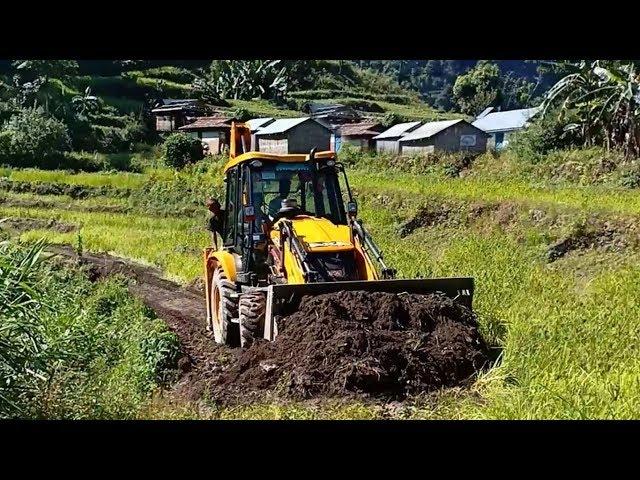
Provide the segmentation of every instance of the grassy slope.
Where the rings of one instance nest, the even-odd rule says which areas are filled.
[[[77,94],[88,87],[108,104],[122,113],[137,112],[143,107],[145,96],[150,96],[184,98],[193,97],[194,93],[188,75],[176,76],[174,67],[167,66],[139,71],[132,71],[113,76],[87,75],[75,77],[69,81],[69,85],[62,85],[68,94]],[[358,90],[376,89],[380,90],[381,86],[376,84],[372,77],[380,77],[380,81],[389,83],[388,87],[398,94],[403,94],[414,99],[407,104],[375,100],[376,104],[384,109],[384,112],[394,112],[410,119],[434,120],[438,119],[459,118],[461,115],[439,112],[421,101],[415,92],[407,91],[383,75],[365,72],[352,65],[355,85],[344,85],[340,88],[344,93],[344,98],[333,98],[318,100],[325,103],[361,101],[367,101],[366,96],[359,96]],[[252,116],[293,117],[305,115],[300,111],[278,107],[266,100],[232,100],[227,100],[231,106],[221,110],[232,110],[236,108],[243,108],[249,111]],[[333,79],[339,83],[343,81],[339,76]],[[383,114],[373,114],[378,117]],[[383,93],[389,93],[386,89]]]
[[[511,230],[490,223],[481,229],[455,225],[418,230],[404,239],[398,239],[396,227],[422,204],[445,199],[466,201],[509,201],[527,208],[539,207],[583,214],[596,211],[622,215],[640,214],[640,193],[600,187],[534,187],[520,180],[444,179],[440,177],[352,171],[351,180],[361,199],[361,214],[388,258],[402,276],[425,275],[472,275],[477,281],[476,307],[486,336],[503,347],[502,364],[481,378],[470,392],[444,392],[435,404],[416,405],[405,415],[424,418],[631,418],[640,415],[640,371],[638,345],[630,340],[640,335],[640,305],[636,300],[640,271],[636,254],[591,252],[583,255],[572,255],[551,265],[544,260],[545,233],[523,223]],[[0,207],[0,216],[12,215],[59,218],[64,221],[83,222],[83,243],[88,249],[109,250],[161,266],[172,276],[188,281],[200,273],[199,249],[208,241],[199,219],[179,218],[159,219],[153,216],[76,212],[30,208]],[[271,405],[206,413],[217,417],[311,418],[369,418],[381,414],[376,409],[358,404],[338,405],[322,409],[301,405]],[[148,415],[189,416],[202,414],[183,406],[179,408],[153,407]],[[49,232],[29,232],[22,237],[29,240],[45,234],[55,241],[74,241],[76,234],[53,234]],[[89,175],[78,182],[97,181]]]

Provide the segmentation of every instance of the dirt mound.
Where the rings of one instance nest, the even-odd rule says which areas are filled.
[[[463,384],[488,362],[488,349],[479,334],[475,316],[470,310],[441,295],[414,295],[347,291],[338,293],[303,297],[297,311],[278,321],[279,334],[274,342],[261,341],[239,354],[237,360],[220,376],[213,390],[213,397],[222,401],[237,398],[245,398],[270,390],[281,396],[300,399],[314,397],[359,395],[402,399],[408,395]]]
[[[451,205],[436,205],[424,207],[412,218],[400,227],[399,232],[400,237],[403,238],[409,235],[419,228],[429,227],[444,224],[449,220],[453,213],[454,209]]]
[[[547,249],[547,261],[551,263],[565,256],[574,251],[579,251],[597,249],[605,251],[621,252],[630,247],[637,247],[638,241],[638,234],[634,232],[635,225],[618,225],[612,222],[595,222],[587,227],[579,228],[568,236],[556,242]]]

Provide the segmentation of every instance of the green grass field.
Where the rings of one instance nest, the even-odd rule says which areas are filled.
[[[621,250],[597,249],[573,252],[551,264],[544,256],[549,243],[571,231],[575,224],[593,215],[603,219],[622,218],[632,223],[640,212],[640,192],[600,186],[544,186],[518,179],[459,178],[381,171],[377,173],[353,168],[349,175],[360,202],[360,214],[389,261],[403,276],[473,276],[476,282],[475,306],[485,338],[502,353],[496,367],[481,376],[470,389],[453,389],[414,401],[395,416],[406,418],[499,418],[504,419],[577,418],[637,418],[640,414],[640,346],[635,340],[640,334],[640,304],[637,300],[637,285],[640,280],[639,254],[633,247]],[[82,226],[81,233],[85,249],[107,251],[162,267],[168,276],[187,282],[200,275],[200,249],[209,241],[203,225],[206,214],[160,218],[132,210],[124,214],[69,210],[61,203],[50,208],[0,205],[0,217],[52,218]],[[142,416],[170,418],[386,418],[381,408],[366,404],[337,402],[324,406],[301,404],[272,404],[221,410],[203,410],[191,405],[168,405],[154,400]],[[423,206],[453,203],[466,207],[479,203],[509,204],[515,213],[504,221],[497,217],[485,216],[471,222],[454,222],[418,229],[401,239],[397,229]],[[71,174],[31,171],[11,171],[11,179],[137,188],[150,180],[150,174]],[[31,231],[20,234],[23,242],[44,236],[55,242],[77,242],[77,233]],[[537,224],[529,219],[532,210],[540,210],[558,219],[558,224]],[[155,180],[170,183],[174,178],[165,173]],[[90,200],[74,200],[76,206],[89,205]],[[198,183],[198,175],[211,175],[203,170],[192,180]]]

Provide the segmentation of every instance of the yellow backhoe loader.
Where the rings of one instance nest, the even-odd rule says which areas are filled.
[[[346,290],[357,290],[420,294],[440,292],[471,308],[474,285],[471,278],[395,279],[396,271],[386,264],[382,254],[358,217],[357,203],[352,196],[344,166],[338,162],[335,152],[327,151],[280,155],[253,151],[246,147],[251,144],[249,127],[233,123],[231,132],[230,159],[224,168],[226,195],[223,209],[219,209],[212,225],[216,247],[204,249],[205,282],[208,330],[212,330],[217,343],[247,347],[257,338],[275,340],[280,316],[305,295],[315,295]]]

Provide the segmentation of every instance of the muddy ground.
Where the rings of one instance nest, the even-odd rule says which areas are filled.
[[[479,335],[475,316],[466,308],[435,295],[413,296],[382,293],[346,292],[303,298],[298,310],[280,321],[278,339],[274,342],[258,341],[248,350],[232,349],[215,344],[211,335],[205,331],[205,306],[201,286],[197,283],[184,287],[162,278],[160,270],[126,261],[106,254],[84,253],[80,259],[70,246],[49,247],[66,262],[83,266],[91,280],[95,281],[108,275],[119,274],[131,279],[129,290],[157,313],[179,337],[184,353],[179,363],[180,375],[170,394],[195,402],[204,396],[221,404],[244,403],[266,398],[299,399],[355,396],[399,401],[411,395],[450,386],[463,385],[473,380],[476,372],[488,364],[487,348]]]

